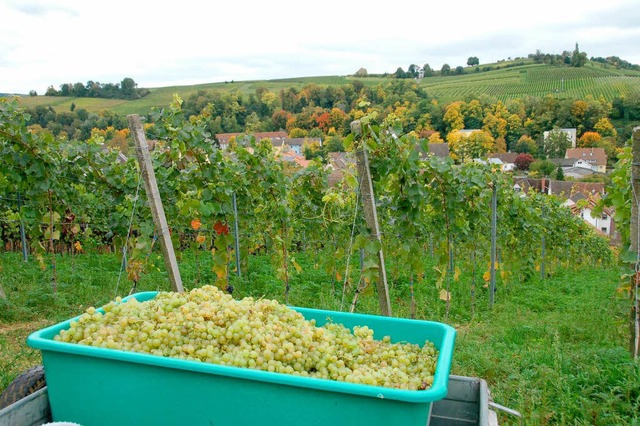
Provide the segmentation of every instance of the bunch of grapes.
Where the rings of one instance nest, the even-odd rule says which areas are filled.
[[[392,343],[388,335],[381,340],[373,340],[373,331],[367,327],[354,327],[353,332],[340,324],[330,322],[321,327],[316,326],[314,320],[308,320],[301,314],[274,300],[246,298],[239,301],[213,286],[205,286],[186,293],[161,292],[152,300],[140,302],[133,297],[124,302],[118,299],[104,306],[104,314],[91,307],[65,330],[61,330],[54,340],[224,365],[401,389],[421,390],[431,387],[437,359],[437,351],[432,343],[427,341],[423,346],[407,343]]]

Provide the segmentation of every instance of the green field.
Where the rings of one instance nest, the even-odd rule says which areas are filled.
[[[518,60],[517,64],[524,63],[515,67],[515,62],[501,62],[497,64],[480,65],[480,69],[486,66],[498,68],[490,71],[475,72],[473,68],[466,67],[464,75],[439,76],[424,78],[418,84],[426,90],[428,95],[436,98],[442,102],[446,102],[487,95],[503,101],[531,96],[540,97],[548,95],[581,98],[591,95],[597,98],[601,96],[608,100],[633,92],[640,92],[640,71],[620,70],[597,63],[588,63],[585,67],[577,68],[535,64],[530,60]],[[351,81],[358,81],[365,85],[369,86],[392,81],[392,78],[374,77],[359,78],[348,76],[319,76],[256,81],[222,82],[185,86],[173,86],[157,88],[150,88],[150,94],[142,99],[130,101],[122,100],[39,96],[35,97],[23,97],[22,102],[25,106],[50,105],[58,111],[68,111],[72,103],[92,113],[107,109],[119,114],[146,114],[154,107],[164,107],[170,103],[174,94],[178,94],[184,99],[200,90],[227,92],[234,91],[244,94],[251,94],[261,87],[276,93],[283,89],[294,88],[298,90],[309,84],[341,86]]]
[[[640,421],[640,365],[632,363],[628,350],[628,301],[617,292],[619,273],[618,269],[584,269],[576,271],[558,270],[553,276],[543,281],[536,275],[528,281],[498,287],[494,310],[487,309],[487,290],[477,291],[476,312],[472,318],[454,313],[448,317],[444,314],[444,302],[438,298],[435,286],[428,284],[415,290],[419,318],[449,323],[459,331],[453,358],[452,374],[486,378],[495,402],[522,412],[525,425],[638,425]],[[88,254],[77,256],[58,256],[58,293],[51,292],[51,269],[40,266],[35,259],[25,264],[18,253],[1,253],[2,285],[9,300],[0,300],[0,391],[25,369],[41,362],[39,353],[26,346],[25,339],[32,331],[79,314],[90,305],[101,305],[118,295],[126,295],[132,286],[124,276],[118,285],[119,258],[111,254]],[[290,305],[340,310],[340,283],[335,294],[329,276],[314,267],[314,257],[301,254],[297,258],[303,270],[291,280]],[[252,257],[247,279],[234,282],[236,297],[252,296],[282,299],[282,283],[272,277],[276,276],[267,258]],[[200,285],[212,282],[209,261],[202,255],[198,264],[191,253],[180,253],[179,263],[185,288],[192,288],[197,277],[201,278]],[[391,285],[392,306],[395,316],[407,317],[409,313],[408,285],[405,276]],[[470,272],[463,272],[460,281],[452,285],[452,303],[468,311]],[[169,290],[166,274],[157,271],[143,277],[138,286],[138,291]],[[363,294],[357,312],[378,313],[377,298],[374,294]],[[521,424],[513,417],[501,415],[500,426]],[[426,284],[436,279],[430,271]],[[393,265],[393,257],[390,253],[387,260]]]

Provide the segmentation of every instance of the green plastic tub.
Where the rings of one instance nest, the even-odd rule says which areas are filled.
[[[428,390],[416,391],[393,389],[204,363],[54,341],[53,337],[62,329],[67,329],[77,317],[33,333],[27,339],[28,345],[42,352],[52,414],[54,421],[70,421],[85,426],[132,425],[204,425],[306,425],[336,426],[340,425],[423,426],[429,423],[432,403],[446,396],[456,331],[451,327],[442,323],[301,308],[292,308],[321,325],[329,319],[349,327],[366,325],[373,329],[376,340],[389,335],[394,342],[403,341],[420,344],[427,340],[434,343],[439,352],[433,386]],[[140,302],[156,297],[156,291],[134,294]]]

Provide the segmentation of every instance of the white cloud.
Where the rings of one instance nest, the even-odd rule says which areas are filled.
[[[640,33],[640,10],[633,0],[612,0],[605,2],[592,0],[562,2],[547,0],[526,4],[503,0],[443,2],[408,1],[373,7],[371,2],[327,0],[302,6],[298,1],[286,0],[231,2],[202,2],[191,0],[169,3],[134,0],[87,1],[75,0],[0,0],[0,16],[4,17],[0,31],[0,92],[25,92],[34,89],[43,94],[47,86],[80,81],[118,82],[130,76],[142,87],[236,80],[281,78],[318,75],[347,75],[364,66],[371,73],[394,72],[397,67],[428,63],[436,70],[446,63],[452,66],[465,65],[468,56],[477,56],[482,63],[526,55],[538,49],[552,54],[574,49],[575,42],[590,56],[618,56],[632,63],[640,63],[640,48],[636,41]]]

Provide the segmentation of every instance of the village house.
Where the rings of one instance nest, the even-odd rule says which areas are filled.
[[[350,152],[328,152],[329,157],[327,167],[330,171],[330,174],[328,178],[329,185],[333,186],[340,182],[344,176],[345,170],[351,167],[355,167],[355,161],[354,154]]]
[[[613,220],[614,210],[610,208],[604,208],[602,214],[591,216],[598,201],[605,193],[605,183],[589,182],[562,181],[547,179],[532,179],[531,178],[514,178],[514,191],[520,192],[525,196],[528,192],[533,191],[544,194],[553,195],[565,200],[562,205],[570,209],[574,215],[579,217],[605,235],[609,237],[612,242],[618,241],[619,235],[615,229],[615,224]]]
[[[437,157],[441,158],[445,158],[449,157],[449,145],[446,143],[429,143],[428,146],[429,153]]]
[[[303,155],[303,146],[308,143],[316,142],[322,147],[322,138],[312,138],[308,137],[302,138],[289,138],[287,133],[283,131],[279,131],[277,132],[266,132],[244,133],[228,133],[216,134],[215,137],[218,142],[220,149],[225,150],[228,148],[229,142],[232,138],[238,138],[244,136],[253,136],[258,141],[265,139],[269,139],[274,147],[286,151],[290,150],[299,155]],[[283,149],[284,147],[288,147],[288,149]]]
[[[289,149],[293,151],[299,155],[304,155],[303,149],[305,144],[318,143],[319,146],[322,146],[322,142],[321,138],[304,137],[306,138],[285,138],[282,142],[283,145],[289,147]]]
[[[615,228],[615,223],[613,220],[613,210],[605,207],[600,214],[593,214],[597,203],[600,198],[599,193],[588,197],[581,193],[576,193],[562,204],[571,209],[572,213],[577,216],[579,216],[586,222],[595,228],[600,232],[610,237],[614,234]]]
[[[483,130],[481,129],[460,129],[456,131],[462,136],[465,137],[465,138],[470,136],[472,133],[476,132],[480,132]]]
[[[516,169],[515,160],[519,153],[497,153],[489,155],[488,162],[491,164],[495,164],[499,166],[503,172],[512,172]]]
[[[548,159],[556,165],[556,166],[560,166],[563,172],[565,179],[570,178],[578,180],[588,176],[592,175],[596,172],[590,167],[589,168],[583,167],[577,167],[576,164],[578,160],[571,158],[552,158]]]
[[[284,140],[288,138],[288,134],[284,131],[278,131],[276,132],[266,132],[244,133],[224,133],[216,134],[215,138],[218,142],[220,149],[225,150],[228,148],[229,143],[230,139],[234,138],[236,139],[240,136],[253,136],[258,141],[265,139],[270,139],[274,146],[281,146]]]
[[[607,160],[607,156],[604,148],[572,148],[566,150],[565,158],[575,160],[573,167],[588,169],[598,173],[606,173]]]
[[[440,158],[444,158],[449,157],[449,147],[448,143],[429,143],[427,146],[428,151],[425,151],[420,144],[415,144],[415,150],[417,150],[421,159],[425,159],[429,154]]]

